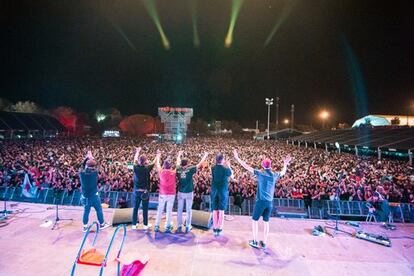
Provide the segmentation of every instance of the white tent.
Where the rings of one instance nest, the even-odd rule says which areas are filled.
[[[376,115],[369,115],[355,121],[353,125],[352,124],[352,128],[358,127],[365,124],[367,125],[376,126],[386,126],[391,125],[391,122],[384,117]]]

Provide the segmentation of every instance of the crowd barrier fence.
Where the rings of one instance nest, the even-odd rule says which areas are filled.
[[[350,220],[365,220],[369,212],[369,209],[366,202],[360,201],[344,201],[316,200],[306,203],[303,199],[274,198],[273,202],[274,207],[272,211],[272,216],[280,216],[283,208],[283,215],[290,214],[300,213],[300,217],[304,217],[312,219],[329,219],[336,218]],[[72,191],[64,190],[58,190],[51,188],[38,190],[30,197],[23,193],[22,187],[0,187],[0,200],[49,204],[67,205],[74,206],[81,206],[81,192],[77,189]],[[106,203],[110,208],[133,207],[134,197],[133,192],[108,191],[108,192],[100,191],[99,194],[102,203]],[[389,222],[414,223],[414,204],[402,203],[390,203],[390,213]],[[252,216],[255,199],[244,199],[239,196],[229,196],[229,200],[226,212],[227,215],[243,215]],[[210,210],[210,195],[203,195],[200,202],[194,204],[193,208],[207,211]],[[151,193],[149,208],[156,209],[158,198],[158,193]],[[174,205],[174,210],[177,210],[177,199]]]

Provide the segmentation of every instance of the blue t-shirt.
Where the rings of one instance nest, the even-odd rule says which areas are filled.
[[[216,165],[212,167],[212,190],[228,190],[228,179],[231,175],[231,169],[222,165]]]
[[[79,173],[81,185],[82,193],[84,197],[89,198],[94,195],[98,192],[97,184],[98,178],[98,172],[95,170],[85,169],[87,170],[84,170]]]
[[[256,170],[255,168],[254,173],[254,174],[257,178],[257,189],[256,200],[267,201],[273,201],[275,188],[277,182],[280,178],[280,173],[278,172],[273,172],[269,169],[265,169],[264,171]]]

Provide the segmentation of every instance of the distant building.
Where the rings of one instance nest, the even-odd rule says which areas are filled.
[[[360,127],[361,125],[382,126],[392,126],[390,125],[399,126],[414,126],[414,116],[400,115],[369,115],[355,121],[352,127]]]

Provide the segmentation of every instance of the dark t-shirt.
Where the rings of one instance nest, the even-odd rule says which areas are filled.
[[[196,166],[186,167],[188,168],[179,167],[177,168],[176,173],[179,181],[178,184],[178,191],[184,193],[188,193],[193,192],[194,188],[193,180],[193,176],[196,172],[197,170]]]
[[[146,166],[138,165],[134,165],[133,169],[134,171],[134,190],[140,189],[144,189],[149,190],[150,186],[150,172],[153,168],[155,164],[151,164]]]
[[[87,170],[82,170],[79,174],[81,185],[82,193],[84,197],[88,198],[92,196],[98,192],[97,184],[98,178],[98,172],[95,170],[85,169]]]
[[[228,179],[231,175],[231,171],[230,168],[225,167],[222,165],[214,165],[212,168],[212,190],[228,191]]]
[[[254,170],[254,174],[257,178],[257,189],[256,200],[267,201],[273,201],[274,196],[275,186],[277,182],[280,178],[280,173],[275,173],[273,172],[269,169],[265,169],[264,171]]]

